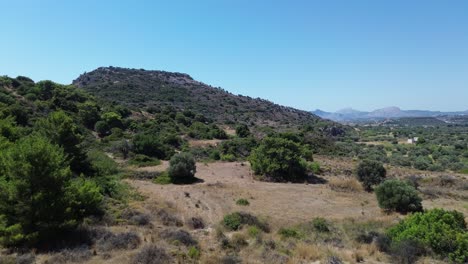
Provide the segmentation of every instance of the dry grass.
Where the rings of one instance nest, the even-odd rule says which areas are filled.
[[[314,261],[320,260],[326,256],[327,252],[328,249],[324,246],[315,244],[311,244],[299,243],[296,247],[294,253],[294,257],[291,261],[301,260]],[[291,262],[294,263],[296,262]]]
[[[329,181],[329,185],[332,190],[340,192],[362,192],[363,188],[359,181],[353,177],[331,177]]]

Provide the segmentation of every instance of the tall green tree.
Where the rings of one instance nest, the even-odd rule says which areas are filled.
[[[65,153],[70,161],[70,165],[73,172],[79,173],[87,171],[89,166],[86,162],[86,153],[81,145],[83,138],[72,118],[62,111],[51,112],[47,118],[38,120],[37,125],[40,132],[52,142],[63,148]]]
[[[385,180],[386,174],[386,170],[381,162],[376,161],[372,160],[364,160],[359,163],[356,170],[358,179],[362,184],[366,191],[373,191],[373,186],[379,184]]]
[[[33,244],[39,240],[63,228],[76,224],[84,216],[89,213],[95,212],[101,197],[97,188],[91,184],[82,184],[81,189],[73,186],[69,165],[63,151],[59,146],[52,144],[42,136],[36,134],[19,140],[15,145],[2,149],[0,155],[0,243],[7,246],[28,243]]]
[[[263,175],[275,181],[298,180],[305,177],[306,173],[306,168],[305,163],[302,157],[302,149],[299,144],[287,139],[275,137],[268,137],[263,139],[259,147],[253,150],[249,158],[252,168],[257,175]]]

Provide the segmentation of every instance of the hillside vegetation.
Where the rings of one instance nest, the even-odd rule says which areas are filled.
[[[163,106],[171,106],[181,111],[188,110],[201,114],[219,123],[226,124],[246,123],[250,126],[269,126],[275,129],[302,126],[307,124],[320,126],[329,136],[336,136],[342,134],[342,128],[335,123],[324,120],[310,113],[292,108],[278,105],[263,99],[239,95],[234,95],[220,88],[216,88],[194,80],[187,74],[158,71],[152,71],[111,67],[103,67],[81,75],[72,83],[95,95],[108,100],[121,103],[133,109],[140,109],[152,112]]]
[[[48,81],[35,82],[26,77],[0,77],[0,263],[113,263],[117,264],[188,263],[361,263],[388,263],[441,262],[466,263],[468,259],[468,233],[464,217],[468,212],[466,204],[468,193],[466,173],[466,126],[422,127],[358,127],[354,130],[300,111],[276,105],[262,100],[233,95],[197,82],[183,74],[115,68],[101,68],[91,73],[83,75],[72,85],[63,85]],[[405,144],[407,137],[420,137],[417,144]]]

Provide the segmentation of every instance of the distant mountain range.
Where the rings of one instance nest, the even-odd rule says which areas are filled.
[[[464,111],[454,112],[430,111],[426,110],[403,110],[398,107],[393,106],[375,110],[370,112],[356,110],[351,108],[347,108],[334,112],[329,112],[323,111],[318,109],[311,112],[314,114],[323,118],[331,120],[341,122],[354,121],[373,120],[394,118],[417,117],[426,117],[449,116],[468,115],[468,110]]]

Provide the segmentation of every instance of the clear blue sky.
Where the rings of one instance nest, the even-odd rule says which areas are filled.
[[[317,109],[336,110],[347,106],[364,110],[396,105],[404,109],[468,110],[468,1],[395,0],[383,1],[286,0],[288,1],[258,0],[116,1],[65,1],[61,0],[13,1],[0,0],[0,75],[27,75],[35,80],[50,79],[62,83],[69,83],[80,74],[101,66],[115,66],[184,72],[203,82],[226,89],[234,93],[265,98],[278,103],[307,110]]]

